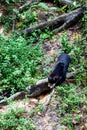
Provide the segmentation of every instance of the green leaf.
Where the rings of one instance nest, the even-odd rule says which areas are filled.
[[[46,10],[48,10],[49,9],[47,5],[45,3],[41,2],[40,1],[39,6]]]

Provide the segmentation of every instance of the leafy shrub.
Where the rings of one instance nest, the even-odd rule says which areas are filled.
[[[34,46],[35,45],[31,44],[27,46],[26,44],[26,40],[21,36],[18,37],[12,36],[7,41],[5,37],[1,35],[0,38],[0,70],[0,90],[11,89],[23,90],[28,84],[32,82],[33,77],[35,77],[39,70],[37,66],[41,58],[41,54],[42,54],[40,49],[40,45],[38,44]]]
[[[85,104],[86,98],[85,100],[82,94],[83,89],[81,92],[80,87],[78,91],[78,89],[75,85],[71,84],[69,86],[65,85],[67,86],[62,85],[64,86],[59,86],[56,88],[58,93],[58,102],[59,100],[58,104],[57,109],[58,107],[58,114],[62,115],[61,116],[60,121],[60,123],[67,126],[67,130],[68,129],[70,130],[75,129],[75,124],[73,122],[73,113],[74,115],[74,121],[77,123],[79,123],[81,119],[81,115],[77,113],[79,112],[77,111],[80,111],[80,109],[83,104],[83,101]]]
[[[37,112],[42,112],[43,108],[43,104],[39,104],[37,107]]]
[[[72,47],[70,43],[68,42],[69,40],[69,35],[66,33],[65,33],[62,35],[61,36],[59,39],[59,40],[61,43],[63,47],[63,51],[67,52],[68,53],[71,51]]]
[[[48,10],[49,9],[47,5],[45,3],[41,2],[40,1],[39,6],[46,10]]]
[[[32,120],[27,119],[23,116],[24,112],[24,110],[20,108],[21,109],[18,109],[14,108],[16,109],[11,108],[8,112],[4,114],[0,114],[0,130],[24,130],[28,129],[29,130],[35,130],[35,126],[33,124]]]
[[[72,112],[80,107],[82,98],[81,94],[76,92],[77,89],[75,85],[71,84],[68,86],[60,86],[56,88],[59,96],[60,96],[60,109],[61,107],[60,113],[63,114],[67,112],[67,113],[71,113]]]

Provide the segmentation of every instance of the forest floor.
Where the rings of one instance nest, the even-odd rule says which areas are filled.
[[[56,112],[58,108],[57,109],[57,105],[56,107],[57,103],[55,99],[56,98],[52,98],[51,102],[50,103],[49,107],[45,115],[43,117],[40,112],[37,112],[37,109],[36,109],[38,105],[38,104],[42,103],[41,104],[43,103],[44,106],[44,103],[42,102],[46,102],[47,99],[49,95],[46,95],[46,96],[39,100],[35,98],[29,99],[25,99],[21,101],[18,101],[11,104],[16,108],[16,109],[21,108],[25,110],[25,112],[23,116],[28,119],[32,119],[31,118],[33,119],[33,123],[34,123],[36,129],[39,130],[61,130],[61,128],[65,128],[63,129],[67,128],[65,126],[61,126],[59,122],[59,118]],[[4,107],[0,108],[0,112],[3,113],[7,112],[9,110],[9,106],[8,105],[6,106],[2,106]],[[32,118],[30,115],[30,113],[33,108],[35,111],[36,111],[33,116]]]
[[[16,109],[21,108],[25,109],[24,117],[28,119],[31,119],[32,118],[34,122],[34,124],[37,130],[63,130],[61,129],[66,130],[68,130],[66,126],[60,124],[60,114],[58,112],[58,100],[56,100],[56,91],[55,89],[54,95],[51,100],[50,105],[49,103],[48,109],[44,116],[41,115],[41,112],[38,112],[37,109],[38,104],[43,104],[43,106],[44,106],[50,94],[51,93],[49,93],[45,95],[41,95],[41,96],[37,98],[33,98],[29,99],[27,98],[23,100],[20,100],[12,102],[12,106],[16,108]],[[50,59],[54,59],[54,63],[58,56],[58,51],[60,51],[62,46],[61,45],[58,41],[58,37],[62,36],[61,35],[61,33],[57,33],[59,34],[55,35],[52,39],[48,41],[48,40],[43,43],[42,45],[42,49],[44,53],[43,59],[45,59],[45,64],[44,69],[48,69],[53,66],[53,63],[50,63]],[[0,107],[0,113],[3,113],[8,112],[9,108],[9,105],[5,105],[7,106]],[[78,35],[77,32],[74,32],[67,30],[67,31],[70,35],[70,40],[72,41],[74,37]],[[34,112],[34,114],[31,118],[30,114],[33,108]],[[73,28],[77,28],[75,27],[77,26],[73,27]]]
[[[32,117],[35,126],[37,130],[70,130],[65,126],[60,124],[60,114],[58,112],[58,100],[56,100],[56,90],[55,88],[54,95],[53,94],[52,98],[47,111],[44,116],[42,116],[40,111],[38,111],[38,104],[43,104],[43,107],[46,102],[50,94],[51,93],[49,93],[45,95],[41,95],[40,97],[28,99],[29,98],[25,98],[25,99],[12,102],[12,106],[18,109],[19,108],[24,108],[25,110],[24,117],[28,119],[31,119]],[[58,52],[61,52],[62,45],[61,44],[58,40],[62,33],[58,33],[51,38],[53,39],[48,40],[48,39],[44,41],[44,43],[42,45],[42,49],[44,53],[44,54],[43,58],[45,62],[44,61],[44,66],[43,70],[45,69],[49,69],[49,67],[52,67],[54,62],[55,62],[58,56]],[[67,32],[69,35],[69,41],[72,42],[73,40],[74,39],[80,36],[80,33],[78,31],[79,25],[75,25],[75,26],[68,29]],[[9,105],[5,105],[7,106],[1,106],[0,109],[0,113],[6,113],[9,109]],[[83,127],[79,125],[76,129],[77,130],[84,130],[81,128]],[[3,28],[1,25],[0,30],[0,34],[4,33],[3,32]],[[33,108],[35,114],[31,115],[30,114]],[[52,4],[48,3],[46,5],[53,6]],[[42,19],[42,16],[44,19],[44,16],[43,16],[39,13],[39,17],[41,16]],[[54,11],[52,12],[50,13],[54,15]],[[51,63],[51,59],[55,61]],[[2,11],[0,14],[1,15]],[[83,129],[86,130],[87,130],[87,129]],[[57,16],[57,13],[56,14]]]

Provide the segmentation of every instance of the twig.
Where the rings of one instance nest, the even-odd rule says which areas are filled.
[[[15,26],[15,15],[13,11],[13,23],[12,28],[12,32],[14,32]]]

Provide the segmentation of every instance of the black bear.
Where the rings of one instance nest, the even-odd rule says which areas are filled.
[[[55,84],[55,85],[59,85],[63,82],[65,81],[66,77],[66,73],[68,69],[70,61],[70,56],[68,54],[64,53],[60,55],[56,63],[52,72],[48,77],[48,82],[52,84],[56,83]]]

